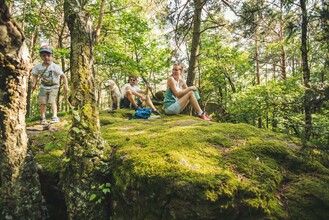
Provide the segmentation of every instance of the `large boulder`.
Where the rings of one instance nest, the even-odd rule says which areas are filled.
[[[106,182],[99,188],[105,193],[103,198],[91,198],[98,203],[108,203],[112,219],[261,219],[329,219],[329,172],[320,159],[325,156],[320,152],[310,154],[302,149],[299,139],[287,135],[272,132],[245,124],[220,123],[204,121],[196,117],[182,115],[170,116],[162,115],[158,118],[127,120],[134,111],[124,109],[109,112],[100,112],[102,135],[107,141],[112,151],[109,162],[99,169],[104,171]],[[31,138],[42,179],[41,183],[49,210],[50,219],[66,219],[65,207],[58,181],[58,175],[60,171],[60,163],[66,162],[63,153],[68,139],[67,126],[63,126],[56,131],[44,131]]]
[[[103,135],[107,136],[109,142],[115,150],[112,155],[111,172],[112,185],[111,190],[111,207],[113,219],[261,219],[268,218],[281,219],[292,218],[311,219],[328,218],[326,211],[329,207],[329,196],[327,192],[329,188],[328,169],[316,161],[311,162],[302,158],[298,155],[301,149],[299,140],[284,135],[262,130],[246,124],[236,124],[209,122],[203,121],[193,117],[179,115],[153,120],[132,120],[107,127],[103,127]],[[306,203],[297,203],[296,198],[301,198],[305,194],[309,195]],[[300,184],[306,177],[308,186]],[[311,213],[313,208],[317,210],[316,214]],[[317,190],[311,188],[321,185]]]

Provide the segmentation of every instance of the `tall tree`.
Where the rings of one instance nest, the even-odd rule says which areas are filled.
[[[26,132],[25,116],[26,110],[26,94],[27,82],[29,59],[28,60],[29,53],[25,43],[25,38],[20,28],[13,20],[10,14],[10,11],[4,0],[0,0],[0,99],[0,214],[2,219],[45,219],[46,215],[43,199],[36,167],[31,150],[28,144],[28,140]]]
[[[197,60],[199,53],[200,38],[201,32],[200,33],[201,27],[201,17],[202,9],[205,3],[204,1],[200,0],[194,0],[194,10],[193,21],[192,42],[190,56],[189,63],[187,80],[186,82],[188,86],[190,86],[194,84],[196,65],[197,67]]]
[[[287,76],[286,69],[286,51],[284,43],[284,30],[285,26],[284,15],[284,0],[280,0],[280,9],[279,34],[278,32],[280,43],[281,41],[281,51],[280,58],[281,76],[284,81],[285,80]]]
[[[184,43],[188,46],[187,53],[189,64],[188,69],[187,80],[187,84],[190,85],[194,84],[194,82],[196,75],[196,70],[198,67],[198,57],[199,55],[201,34],[209,29],[215,29],[225,24],[220,24],[222,20],[220,14],[221,2],[216,1],[194,0],[190,0],[186,1],[175,1],[167,19],[174,27],[176,45],[180,48],[180,45]],[[183,57],[177,57],[181,59]]]
[[[323,72],[322,73],[321,82],[324,82],[327,78],[328,80],[328,73],[327,75],[327,77],[325,77],[325,74],[326,72],[327,74],[329,70],[329,2],[324,0],[322,0],[321,3],[322,3],[321,18],[321,24],[323,35],[323,42],[325,42],[326,48],[326,58]]]
[[[254,35],[255,45],[255,57],[256,75],[256,81],[257,85],[259,85],[261,84],[260,77],[260,64],[259,47],[260,38],[259,29],[259,25],[261,18],[260,19],[261,15],[260,10],[258,10],[255,14],[255,31]],[[262,116],[262,112],[259,112],[258,123],[258,128],[262,128],[262,123],[263,125],[261,114]],[[258,6],[258,1],[256,1],[256,2]]]
[[[37,22],[34,27],[34,31],[32,32],[31,33],[31,41],[29,49],[30,49],[32,60],[34,57],[34,50],[36,46],[39,34],[39,30],[40,26],[39,22]],[[31,104],[32,88],[31,84],[32,82],[31,78],[29,76],[28,80],[27,97],[27,111],[26,116],[29,117],[30,117],[31,111],[30,113],[31,108]],[[44,10],[45,2],[46,1],[42,0],[40,8],[39,7],[38,17],[40,17]],[[22,21],[22,25],[24,24],[25,14],[25,9],[23,14],[24,16]],[[27,6],[27,3],[28,2],[24,1],[24,10]]]
[[[302,16],[302,22],[301,26],[302,30],[301,39],[302,65],[303,78],[305,90],[303,106],[305,115],[304,136],[304,146],[306,146],[306,142],[310,140],[312,128],[312,115],[311,108],[312,100],[311,102],[312,96],[312,92],[310,88],[310,71],[308,61],[308,47],[307,43],[308,37],[308,16],[306,6],[306,0],[300,0],[300,4]]]
[[[105,204],[101,203],[103,195],[102,186],[104,182],[101,170],[104,150],[104,143],[100,135],[100,129],[98,109],[96,102],[94,76],[92,71],[93,59],[93,28],[91,20],[85,9],[87,1],[65,0],[64,7],[65,19],[69,27],[71,39],[71,47],[70,59],[72,104],[74,108],[73,115],[72,127],[70,131],[71,141],[66,150],[66,155],[68,162],[64,165],[61,177],[66,202],[68,209],[68,214],[70,219],[108,219]]]

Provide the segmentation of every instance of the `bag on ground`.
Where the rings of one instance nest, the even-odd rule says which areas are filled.
[[[134,118],[139,118],[148,119],[150,116],[152,112],[152,109],[148,108],[141,108],[137,109],[135,113]]]

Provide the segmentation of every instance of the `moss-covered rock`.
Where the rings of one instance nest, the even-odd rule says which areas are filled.
[[[59,124],[52,125],[50,130],[43,131],[39,132],[29,132],[29,137],[32,148],[35,155],[35,160],[38,166],[42,193],[45,199],[49,215],[49,219],[54,220],[60,219],[64,220],[67,219],[67,215],[65,203],[63,194],[61,189],[59,185],[59,176],[61,168],[61,164],[63,159],[63,154],[69,138],[67,129],[69,125],[65,119]],[[36,124],[39,119],[37,118],[29,122],[29,126]]]
[[[260,129],[244,124],[235,124],[206,122],[193,117],[181,115],[177,116],[165,116],[160,119],[152,120],[139,120],[123,121],[102,127],[103,135],[115,149],[112,160],[113,173],[112,194],[112,209],[114,219],[125,219],[129,218],[138,219],[196,219],[277,218],[281,219],[303,215],[300,209],[293,210],[287,206],[290,197],[285,197],[283,193],[286,186],[295,182],[300,175],[315,172],[327,175],[329,170],[315,161],[310,162],[298,156],[301,143],[294,138]],[[102,120],[112,120],[110,115],[104,116]],[[321,205],[322,209],[328,208],[328,205]],[[294,193],[303,196],[297,189]],[[327,190],[329,186],[318,189]],[[310,218],[311,213],[304,215]]]
[[[260,129],[244,124],[236,124],[209,122],[193,117],[183,115],[171,116],[163,115],[156,119],[139,119],[127,120],[133,111],[124,109],[111,112],[100,112],[102,135],[112,149],[110,164],[105,164],[103,170],[107,170],[107,177],[111,183],[111,195],[101,199],[110,200],[112,219],[261,219],[265,218],[274,219],[328,219],[329,215],[326,211],[329,207],[329,169],[317,161],[317,157],[307,158],[300,153],[301,144],[298,139],[282,134],[275,133]],[[66,128],[54,134],[40,134],[33,143],[43,143],[43,151],[36,151],[36,160],[49,173],[56,172],[58,160],[63,160],[60,153],[64,148],[65,142]],[[44,138],[52,138],[53,144],[47,147],[48,140]],[[95,199],[98,203],[103,201]]]

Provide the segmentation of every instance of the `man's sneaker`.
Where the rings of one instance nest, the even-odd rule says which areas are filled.
[[[141,109],[143,107],[138,106],[137,107],[133,107],[133,108],[136,112],[137,109]]]
[[[57,117],[52,117],[50,121],[50,123],[56,123],[60,122],[59,118]]]
[[[47,125],[48,123],[46,118],[44,118],[40,120],[40,124],[43,125]]]
[[[204,120],[210,121],[211,119],[206,113],[202,113],[202,114],[198,116],[200,118]]]
[[[157,110],[152,110],[152,113],[155,115],[160,115],[160,112],[156,109]]]

